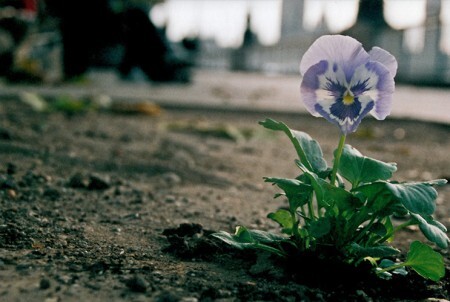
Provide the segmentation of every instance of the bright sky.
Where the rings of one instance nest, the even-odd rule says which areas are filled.
[[[256,32],[262,44],[272,44],[277,42],[280,35],[281,13],[281,0],[169,0],[164,3],[156,6],[152,10],[152,19],[159,25],[167,24],[167,36],[172,40],[177,41],[188,35],[194,36],[198,35],[203,38],[214,38],[220,46],[238,46],[242,41],[242,36],[246,26],[248,12],[252,15],[251,22],[251,29]]]
[[[356,20],[358,5],[358,0],[343,0],[339,1],[321,0],[304,0],[305,7],[304,9],[303,24],[305,28],[311,30],[319,26],[321,21],[324,20],[327,27],[332,32],[338,32],[350,27]],[[345,17],[343,17],[343,12],[346,12]]]
[[[187,36],[199,36],[203,38],[213,38],[221,46],[238,46],[242,41],[243,32],[246,26],[246,19],[249,12],[251,16],[251,28],[258,36],[261,43],[267,45],[276,43],[280,37],[282,0],[167,0],[153,8],[151,17],[158,26],[166,25],[168,38],[177,42]],[[323,19],[331,32],[338,32],[351,26],[356,20],[358,0],[304,0],[305,4],[304,27],[308,29],[314,29]],[[425,19],[426,0],[385,0],[385,20],[394,28],[401,29],[416,27],[423,23]],[[441,0],[441,19],[444,25],[442,38],[442,48],[450,53],[450,0]],[[420,29],[416,29],[409,32],[410,43],[417,43],[421,34]]]

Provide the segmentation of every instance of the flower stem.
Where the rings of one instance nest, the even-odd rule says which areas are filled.
[[[270,246],[263,244],[255,243],[254,246],[254,248],[266,251],[270,253],[272,253],[281,257],[285,257],[288,255],[283,251]]]
[[[301,236],[299,232],[299,225],[300,223],[296,216],[295,212],[291,212],[291,217],[293,228],[292,227],[292,232],[295,238],[297,238],[299,241],[301,238]]]
[[[343,150],[345,144],[346,136],[345,134],[341,134],[337,151],[335,157],[334,161],[333,166],[331,177],[331,185],[335,185],[336,179],[337,171],[340,161],[340,160]]]
[[[377,244],[383,243],[396,233],[398,231],[408,226],[417,224],[417,222],[413,220],[409,220],[401,224],[396,227],[390,232],[383,237],[376,241]]]
[[[412,219],[410,220],[405,222],[401,224],[394,228],[393,232],[391,233],[394,233],[402,229],[411,225],[417,224],[417,222]]]
[[[314,214],[314,208],[312,202],[312,197],[311,197],[308,203],[308,209],[309,215],[311,219],[316,219],[315,215]]]
[[[362,229],[361,228],[360,232],[356,234],[358,235],[356,237],[353,241],[357,243],[358,241],[362,239],[367,232],[368,231],[369,231],[371,227],[374,223],[377,217],[375,216],[373,216],[370,220],[368,224]]]
[[[398,268],[404,267],[407,265],[404,263],[400,263],[393,265],[389,267],[376,271],[376,274],[380,274],[386,272],[397,269]]]

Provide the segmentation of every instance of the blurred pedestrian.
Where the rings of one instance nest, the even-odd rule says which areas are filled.
[[[110,43],[118,43],[119,39],[117,37],[121,30],[119,20],[109,8],[108,0],[80,0],[72,1],[50,0],[45,0],[46,4],[46,13],[58,17],[59,29],[61,35],[63,55],[63,67],[64,77],[67,81],[84,75],[91,65],[91,60],[95,53]]]
[[[10,77],[12,73],[14,60],[15,51],[20,43],[21,43],[26,36],[32,22],[35,16],[36,10],[36,0],[0,0],[0,75]]]
[[[120,74],[123,78],[128,78],[134,68],[140,68],[151,81],[189,81],[185,71],[188,64],[175,59],[167,42],[150,19],[149,14],[152,4],[163,1],[155,0],[79,0],[73,1],[45,0],[48,12],[58,16],[63,48],[63,67],[65,79],[72,79],[82,76],[94,64],[93,59],[107,48],[119,44],[123,50],[123,55],[117,67]]]
[[[179,81],[183,82],[189,80],[186,71],[188,64],[177,58],[173,53],[163,34],[158,30],[149,17],[148,13],[150,9],[143,9],[143,7],[135,4],[128,4],[121,14],[124,33],[123,45],[125,46],[123,59],[119,67],[120,74],[125,78],[129,77],[133,68],[137,67],[141,69],[149,79],[160,82],[171,81]]]

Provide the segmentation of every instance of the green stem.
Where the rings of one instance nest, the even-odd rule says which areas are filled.
[[[255,243],[254,246],[255,249],[258,249],[266,251],[272,253],[281,257],[286,257],[287,255],[286,253],[280,250],[264,244]]]
[[[353,238],[357,230],[361,224],[367,220],[368,220],[368,216],[369,210],[367,207],[363,207],[359,212],[355,213],[350,217],[346,219],[348,221],[347,222],[344,227],[344,237],[343,235],[344,240],[341,242],[348,242],[349,240],[353,240]]]
[[[346,136],[345,134],[341,134],[337,151],[335,157],[333,165],[332,173],[331,178],[331,185],[335,185],[337,172],[342,154],[343,150],[345,144]]]
[[[311,193],[311,195],[308,202],[308,207],[309,217],[312,219],[316,219],[315,215],[314,214],[313,200],[313,196]]]
[[[394,228],[393,232],[391,233],[394,233],[402,229],[411,225],[417,224],[417,221],[411,219],[411,220],[405,222],[401,224]]]
[[[300,210],[293,214],[300,217],[297,220],[298,226],[301,227],[303,226],[301,220],[302,218],[304,221],[303,225],[304,224],[306,224],[306,220],[310,219],[309,218],[306,212],[305,206],[303,205],[299,208]],[[292,213],[291,214],[292,216]]]
[[[321,215],[320,208],[321,210],[319,203],[319,199],[318,199],[316,194],[317,209],[317,217],[320,218],[321,216]],[[311,195],[311,200],[313,199],[313,195]]]
[[[299,241],[301,238],[301,236],[299,232],[299,221],[296,216],[295,212],[291,212],[291,218],[293,226],[292,232],[293,232],[294,237],[298,239]]]
[[[408,266],[404,263],[400,263],[389,267],[376,271],[376,274],[380,274],[386,272],[397,269],[398,268]]]
[[[357,242],[362,239],[365,234],[370,230],[370,228],[374,223],[377,217],[374,215],[370,220],[368,224],[362,229],[360,231],[354,240],[354,242]]]
[[[375,243],[382,243],[389,239],[390,237],[398,231],[408,226],[417,224],[417,222],[413,220],[409,220],[409,221],[403,223],[399,225],[392,230],[392,232],[390,232],[383,237],[376,241]]]

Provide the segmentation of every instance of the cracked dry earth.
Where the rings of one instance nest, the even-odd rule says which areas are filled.
[[[337,143],[338,130],[323,120],[307,116],[261,113],[166,110],[155,116],[122,114],[94,111],[69,115],[63,112],[38,113],[15,99],[2,99],[0,105],[0,301],[257,301],[401,301],[450,299],[449,251],[443,251],[447,267],[446,277],[438,283],[423,280],[411,271],[410,278],[396,278],[391,281],[335,276],[326,283],[316,276],[327,276],[327,267],[308,268],[300,274],[316,277],[299,282],[281,265],[275,268],[271,265],[277,261],[253,252],[238,253],[209,237],[210,232],[221,230],[232,232],[237,224],[265,230],[275,230],[276,226],[266,218],[267,213],[284,206],[283,199],[272,199],[277,190],[262,180],[264,176],[294,177],[299,173],[294,164],[295,153],[286,137],[260,127],[257,122],[269,117],[285,122],[291,128],[307,132],[320,143],[328,161]],[[390,119],[382,122],[366,118],[358,132],[348,138],[348,142],[367,156],[398,164],[397,180],[424,180],[450,177],[450,126]],[[440,186],[436,217],[450,228],[450,185]],[[393,245],[404,250],[414,239],[425,240],[414,227],[397,235]]]

